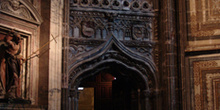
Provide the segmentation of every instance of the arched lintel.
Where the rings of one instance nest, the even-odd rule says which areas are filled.
[[[91,67],[81,71],[74,76],[69,84],[69,89],[74,89],[76,90],[78,85],[79,85],[82,80],[91,76],[93,76],[97,74],[101,71],[104,70],[99,66],[105,65],[105,66],[109,64],[114,64],[116,66],[117,64],[117,67],[121,66],[122,68],[122,72],[124,67],[125,68],[130,71],[133,76],[137,76],[135,77],[140,79],[138,80],[141,80],[144,85],[142,88],[146,90],[149,90],[148,78],[140,71],[137,68],[133,67],[132,67],[120,61],[113,59],[107,59],[109,60],[104,60],[100,62],[99,63],[94,65]],[[115,68],[111,68],[109,69],[113,69]],[[95,71],[92,70],[96,70],[97,71]],[[93,72],[92,72],[90,71],[94,71]]]
[[[71,80],[72,82],[73,77],[72,77],[73,75],[75,79],[76,77],[79,73],[79,72],[75,72],[75,69],[79,68],[80,66],[84,66],[82,65],[92,61],[96,61],[98,59],[102,56],[111,51],[114,50],[123,54],[127,59],[131,59],[132,60],[136,63],[137,63],[147,71],[143,72],[143,70],[141,73],[146,76],[148,76],[148,75],[152,77],[155,85],[154,89],[157,89],[158,87],[158,79],[156,75],[156,69],[155,65],[153,61],[154,60],[145,56],[140,56],[142,55],[137,54],[129,49],[125,46],[119,41],[117,39],[113,34],[111,37],[109,37],[108,41],[100,46],[99,48],[92,51],[91,51],[89,55],[87,54],[82,55],[74,59],[72,64],[70,64],[69,71],[69,80]],[[112,48],[113,45],[117,48],[115,49]],[[140,71],[140,69],[136,68],[136,69]],[[80,71],[81,73],[81,70],[79,70]]]
[[[34,17],[36,21],[36,22],[33,23],[37,23],[35,24],[40,25],[43,21],[42,17],[41,16],[34,6],[33,7],[33,3],[32,5],[29,1],[25,0],[21,0],[19,1],[27,7],[25,8],[29,8],[28,9]]]

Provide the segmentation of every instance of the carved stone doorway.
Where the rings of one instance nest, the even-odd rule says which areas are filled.
[[[130,98],[126,105],[132,102],[132,95],[125,95],[127,94],[131,94],[131,92],[137,92],[133,94],[141,98],[134,98],[135,102],[133,103],[137,103],[135,108],[135,104],[130,104],[130,105],[134,105],[135,110],[156,110],[156,101],[153,100],[157,100],[154,94],[158,87],[157,84],[157,80],[155,72],[154,64],[151,60],[147,58],[131,52],[120,42],[113,36],[109,40],[109,41],[103,44],[102,48],[96,50],[91,54],[80,59],[84,60],[75,61],[73,62],[77,62],[71,67],[69,72],[68,89],[69,99],[68,104],[70,110],[78,110],[79,91],[78,89],[84,82],[90,78],[98,75],[102,72],[111,74],[112,76],[116,77],[116,81],[113,81],[112,88],[112,94],[117,96],[112,96],[112,100],[116,99],[115,106],[121,102],[116,100],[128,100],[125,98]],[[119,110],[130,110],[125,107],[129,106],[124,106]],[[122,95],[116,92],[122,92]],[[126,97],[123,99],[120,97]],[[95,110],[101,110],[100,108]],[[126,87],[123,89],[121,88]]]
[[[83,81],[90,77],[94,77],[101,72],[106,72],[117,78],[117,76],[121,80],[117,83],[119,87],[126,87],[126,83],[133,82],[129,85],[133,85],[136,87],[130,87],[135,91],[139,91],[140,98],[140,108],[138,105],[138,110],[157,110],[157,95],[155,94],[158,90],[158,77],[156,71],[156,66],[153,60],[152,52],[154,43],[154,26],[153,24],[155,15],[155,11],[153,11],[153,4],[149,1],[145,1],[141,2],[137,1],[103,0],[105,1],[81,0],[65,0],[66,7],[65,10],[64,25],[65,23],[64,29],[63,66],[64,64],[63,73],[62,106],[63,109],[78,110],[78,98],[79,100],[78,88]],[[119,89],[115,88],[116,91],[126,91],[126,89]],[[114,88],[114,83],[111,87]],[[111,91],[114,95],[114,90]]]
[[[148,90],[148,84],[147,86],[145,80],[141,80],[141,76],[138,76],[136,72],[133,70],[131,70],[120,64],[118,64],[114,62],[107,62],[102,65],[101,65],[96,68],[93,69],[95,70],[90,71],[81,77],[77,78],[78,82],[75,87],[77,88],[82,87],[93,87],[94,89],[94,102],[95,102],[94,106],[94,110],[151,110],[151,105],[149,101],[149,98],[150,90]],[[72,104],[71,104],[74,110],[81,110],[78,106],[78,100],[80,99],[79,94],[80,96],[80,90],[78,89],[73,90],[72,92],[74,96],[74,100],[72,100]]]
[[[131,71],[123,71],[119,69],[125,69],[122,67],[117,65],[113,66],[115,64],[109,64],[108,68],[102,68],[105,70],[99,70],[102,72],[98,72],[98,73],[83,80],[81,82],[78,88],[78,93],[79,98],[78,105],[78,110],[141,110],[141,88],[143,88],[144,84],[139,84],[132,75]],[[86,88],[92,88],[92,90],[87,90]],[[83,89],[85,87],[85,91],[81,89]]]

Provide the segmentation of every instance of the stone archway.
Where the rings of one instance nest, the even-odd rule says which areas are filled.
[[[141,110],[147,110],[156,109],[152,104],[152,103],[156,103],[151,100],[155,91],[158,87],[157,81],[156,70],[153,62],[151,58],[145,57],[139,55],[134,53],[127,48],[113,36],[105,43],[101,47],[103,47],[97,50],[94,50],[94,52],[87,56],[82,57],[73,64],[72,65],[69,72],[68,86],[69,102],[69,109],[76,110],[78,109],[77,105],[78,101],[78,91],[77,89],[81,81],[91,76],[93,76],[104,69],[108,68],[112,68],[119,67],[124,68],[121,70],[131,71],[131,73],[127,74],[128,76],[133,77],[135,78],[133,79],[139,83],[137,84],[144,85],[141,88],[142,99]],[[115,66],[110,66],[113,65]]]

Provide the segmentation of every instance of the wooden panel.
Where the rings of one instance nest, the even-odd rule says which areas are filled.
[[[95,102],[96,110],[112,110],[112,90],[111,92],[112,84],[113,76],[110,74],[106,73],[103,73],[99,74],[96,78],[96,85]]]

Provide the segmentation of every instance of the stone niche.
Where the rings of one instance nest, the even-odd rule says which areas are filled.
[[[39,27],[42,22],[42,19],[38,12],[30,2],[26,0],[0,0],[0,42],[3,42],[4,37],[11,31],[13,30],[20,35],[23,40],[21,42],[21,51],[20,56],[22,56],[24,60],[25,59],[23,63],[21,63],[20,77],[20,90],[17,90],[21,93],[20,97],[14,98],[0,98],[0,109],[31,109],[29,108],[37,109],[41,109],[41,108],[37,106],[38,98],[38,73],[39,65],[37,65],[39,61],[39,59],[37,56],[38,52],[34,53],[39,47]]]

